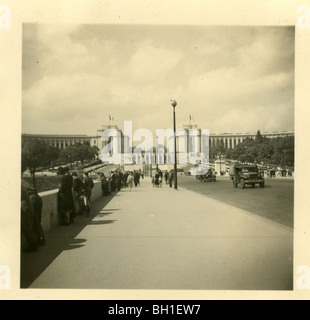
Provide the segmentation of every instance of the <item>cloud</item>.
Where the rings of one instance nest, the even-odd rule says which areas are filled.
[[[179,63],[182,58],[182,52],[178,51],[167,50],[159,48],[154,47],[151,42],[151,41],[147,40],[140,43],[138,49],[131,57],[128,66],[128,74],[131,80],[146,83],[158,83],[167,79],[173,78],[173,72],[176,66],[177,67]]]
[[[176,27],[172,28],[151,26],[147,27],[111,26],[78,26],[25,25],[23,36],[23,130],[44,133],[87,133],[92,134],[103,124],[107,123],[109,113],[115,117],[117,124],[121,126],[124,120],[133,120],[135,128],[169,128],[172,124],[170,99],[178,100],[177,113],[178,125],[188,122],[188,115],[192,114],[199,127],[209,128],[212,124],[213,132],[226,131],[258,130],[284,130],[293,128],[294,118],[294,32],[289,28],[219,27],[207,28]],[[247,121],[240,121],[241,114]]]

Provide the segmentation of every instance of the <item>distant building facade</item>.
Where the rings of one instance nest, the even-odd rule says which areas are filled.
[[[216,147],[222,143],[226,149],[234,149],[238,144],[243,142],[246,138],[256,139],[257,132],[254,133],[209,133],[209,147]],[[260,132],[263,137],[272,138],[285,137],[290,136],[294,136],[294,129],[289,131],[282,131],[264,132]],[[189,142],[189,134],[190,130],[197,130],[198,141],[197,142],[200,146],[201,129],[197,129],[197,125],[186,125],[182,128],[186,129],[188,140]]]
[[[127,136],[124,136],[123,132],[115,125],[109,125],[97,130],[97,134],[92,136],[86,135],[62,135],[40,134],[22,134],[22,143],[30,139],[39,139],[61,150],[66,149],[68,146],[87,142],[91,147],[96,146],[100,151],[106,148],[105,154],[109,156],[117,154],[122,154],[122,161],[124,161],[124,153],[131,152],[132,143]],[[179,164],[183,155],[187,160],[181,162],[189,162],[189,157],[196,154],[199,156],[207,153],[208,147],[215,147],[221,144],[227,149],[234,149],[240,143],[249,138],[255,139],[257,133],[209,133],[209,137],[202,137],[203,132],[202,129],[198,129],[196,125],[186,125],[178,130],[177,141],[177,155]],[[166,142],[165,146],[161,146],[156,152],[145,152],[144,157],[146,162],[151,163],[171,163],[174,161],[173,150],[167,153]],[[263,137],[272,138],[294,136],[294,130],[289,131],[260,132]],[[134,155],[133,160],[139,163],[141,159],[138,159],[139,155]],[[102,139],[104,132],[108,132],[106,139]],[[209,144],[208,146],[207,140],[209,138]]]
[[[84,144],[83,143],[87,142],[92,146],[97,146],[100,150],[100,145],[101,137],[97,135],[98,136],[76,135],[64,135],[42,134],[22,134],[22,143],[27,142],[25,141],[31,140],[38,139],[43,141],[50,145],[62,150],[67,148],[68,146],[73,145],[74,145],[78,143]]]

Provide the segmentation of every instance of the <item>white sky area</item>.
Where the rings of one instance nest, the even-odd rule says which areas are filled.
[[[22,132],[44,134],[83,134],[96,135],[101,126],[109,123],[109,115],[114,116],[114,123],[122,130],[125,119],[133,121],[133,130],[144,128],[151,130],[172,128],[172,107],[169,100],[174,99],[179,103],[176,108],[177,128],[189,123],[189,114],[193,117],[192,124],[197,124],[199,128],[209,129],[211,133],[237,133],[294,130],[294,27],[183,26],[145,25],[73,25],[23,24],[22,88]]]

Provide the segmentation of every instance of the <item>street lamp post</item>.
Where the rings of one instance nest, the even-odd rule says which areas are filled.
[[[174,128],[173,126],[174,134],[174,189],[177,189],[177,158],[176,141],[176,121],[175,108],[177,104],[178,103],[174,100],[171,100],[171,104],[173,108],[173,122]]]
[[[160,171],[159,170],[158,163],[158,136],[156,136],[156,147],[155,152],[156,166],[156,172]]]

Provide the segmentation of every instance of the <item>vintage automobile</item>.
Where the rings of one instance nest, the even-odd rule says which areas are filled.
[[[259,171],[257,165],[240,164],[236,164],[230,167],[230,177],[233,182],[233,185],[236,189],[238,186],[238,184],[240,184],[242,189],[244,189],[246,185],[250,185],[254,189],[257,183],[261,187],[259,188],[264,188],[265,184],[264,179],[262,175]]]
[[[200,180],[202,182],[216,182],[216,176],[210,168],[207,173],[203,174],[201,174],[198,176],[198,180]]]

